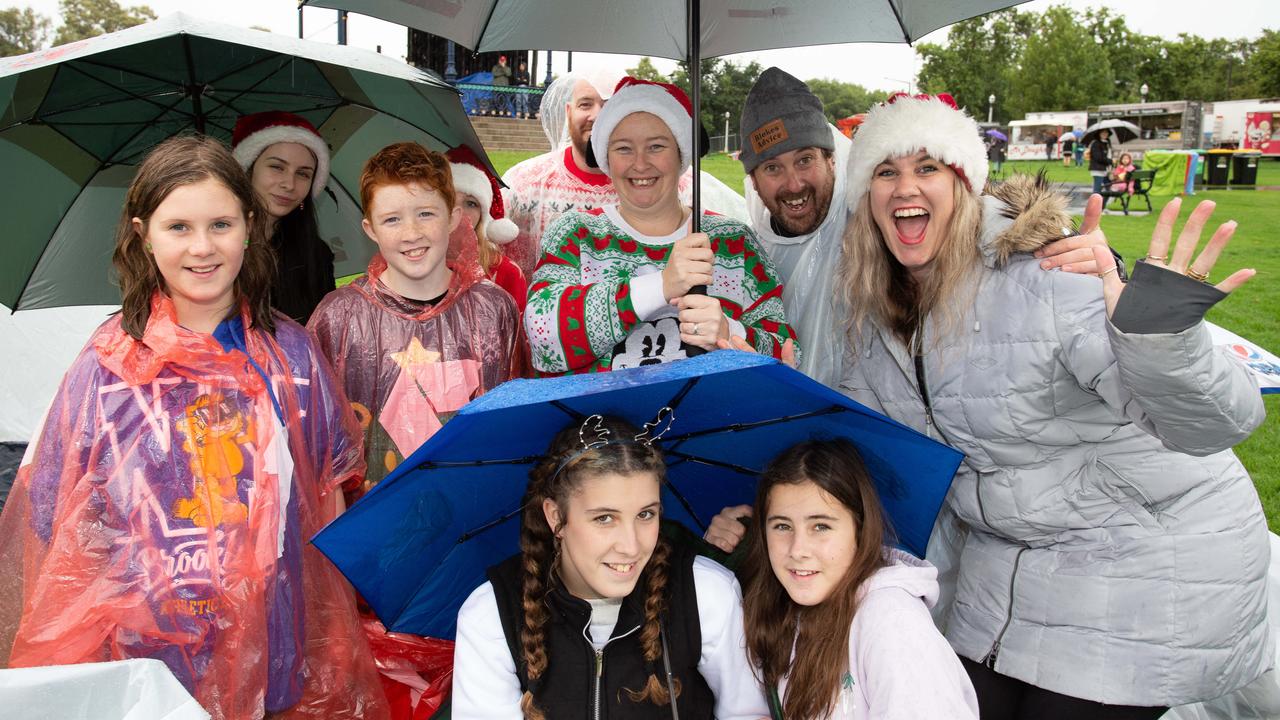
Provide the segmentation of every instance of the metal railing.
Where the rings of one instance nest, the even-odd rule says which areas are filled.
[[[738,134],[729,134],[727,145],[725,135],[711,136],[707,147],[708,152],[712,154],[717,153],[736,153],[741,149],[740,138]]]
[[[528,86],[498,86],[486,84],[466,83],[459,83],[454,86],[462,93],[462,103],[465,111],[470,115],[533,118],[539,114],[544,88]]]

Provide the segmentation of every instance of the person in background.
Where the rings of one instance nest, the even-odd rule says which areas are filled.
[[[1062,142],[1062,163],[1064,167],[1070,167],[1077,142],[1074,136],[1067,136]]]
[[[530,84],[530,77],[527,67],[527,63],[521,60],[518,64],[513,77],[513,84],[518,88],[528,88]],[[516,117],[523,119],[527,119],[531,117],[529,110],[529,96],[527,92],[520,91],[515,95],[516,103]]]
[[[1132,173],[1137,169],[1130,153],[1126,152],[1121,155],[1109,174],[1112,181],[1109,186],[1110,192],[1114,194],[1123,193],[1133,194],[1133,182],[1131,178]]]
[[[233,155],[250,175],[255,190],[269,220],[272,247],[276,254],[276,274],[271,288],[272,306],[304,325],[321,299],[335,287],[333,251],[319,236],[314,205],[326,187],[330,168],[330,150],[311,122],[295,114],[279,111],[269,111],[239,117],[232,132]]]
[[[498,180],[468,146],[457,146],[447,152],[458,206],[464,219],[464,225],[473,229],[478,245],[478,260],[487,277],[510,294],[515,302],[518,311],[523,312],[527,297],[527,282],[519,267],[501,252],[500,247],[513,241],[518,233],[516,225],[505,217],[505,203]]]
[[[993,136],[988,136],[985,142],[987,158],[992,165],[992,171],[999,177],[1003,177],[1004,147],[1004,143],[1000,139]]]
[[[1088,146],[1089,159],[1089,172],[1093,179],[1093,187],[1092,192],[1096,194],[1101,192],[1106,182],[1107,175],[1111,168],[1110,147],[1109,139],[1111,132],[1107,129],[1101,129]]]
[[[497,62],[491,69],[492,79],[491,84],[496,88],[502,88],[493,90],[492,109],[494,114],[505,117],[511,111],[510,94],[504,90],[512,84],[513,73],[505,55],[500,55]]]

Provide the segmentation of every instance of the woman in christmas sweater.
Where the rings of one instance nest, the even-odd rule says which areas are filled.
[[[625,77],[595,121],[591,142],[592,155],[615,185],[620,203],[585,213],[568,213],[551,226],[542,240],[541,258],[534,272],[524,316],[534,368],[545,374],[597,372],[667,362],[688,356],[691,348],[747,347],[779,357],[795,335],[784,317],[781,283],[750,228],[737,221],[707,212],[700,217],[702,232],[690,233],[691,210],[679,202],[678,179],[691,162],[692,124],[689,100],[678,87]],[[706,295],[690,291],[705,285]]]

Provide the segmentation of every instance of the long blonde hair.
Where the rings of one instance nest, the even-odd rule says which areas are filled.
[[[847,307],[848,327],[856,347],[862,344],[871,322],[892,331],[904,344],[908,344],[927,318],[936,311],[940,340],[958,328],[967,306],[965,295],[975,290],[980,258],[979,242],[982,223],[982,204],[978,194],[970,190],[960,176],[956,175],[953,182],[954,209],[925,279],[919,282],[899,263],[886,246],[884,238],[871,213],[869,193],[864,194],[850,215],[843,238],[843,251],[839,269],[839,299]]]

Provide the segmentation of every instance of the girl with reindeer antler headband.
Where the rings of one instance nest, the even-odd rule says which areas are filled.
[[[459,613],[452,707],[455,717],[565,719],[600,717],[757,719],[769,713],[744,651],[741,591],[731,571],[671,544],[659,534],[660,491],[667,469],[650,422],[642,432],[618,418],[595,416],[561,429],[530,476],[522,519],[519,554],[489,570],[489,581],[474,591]]]

